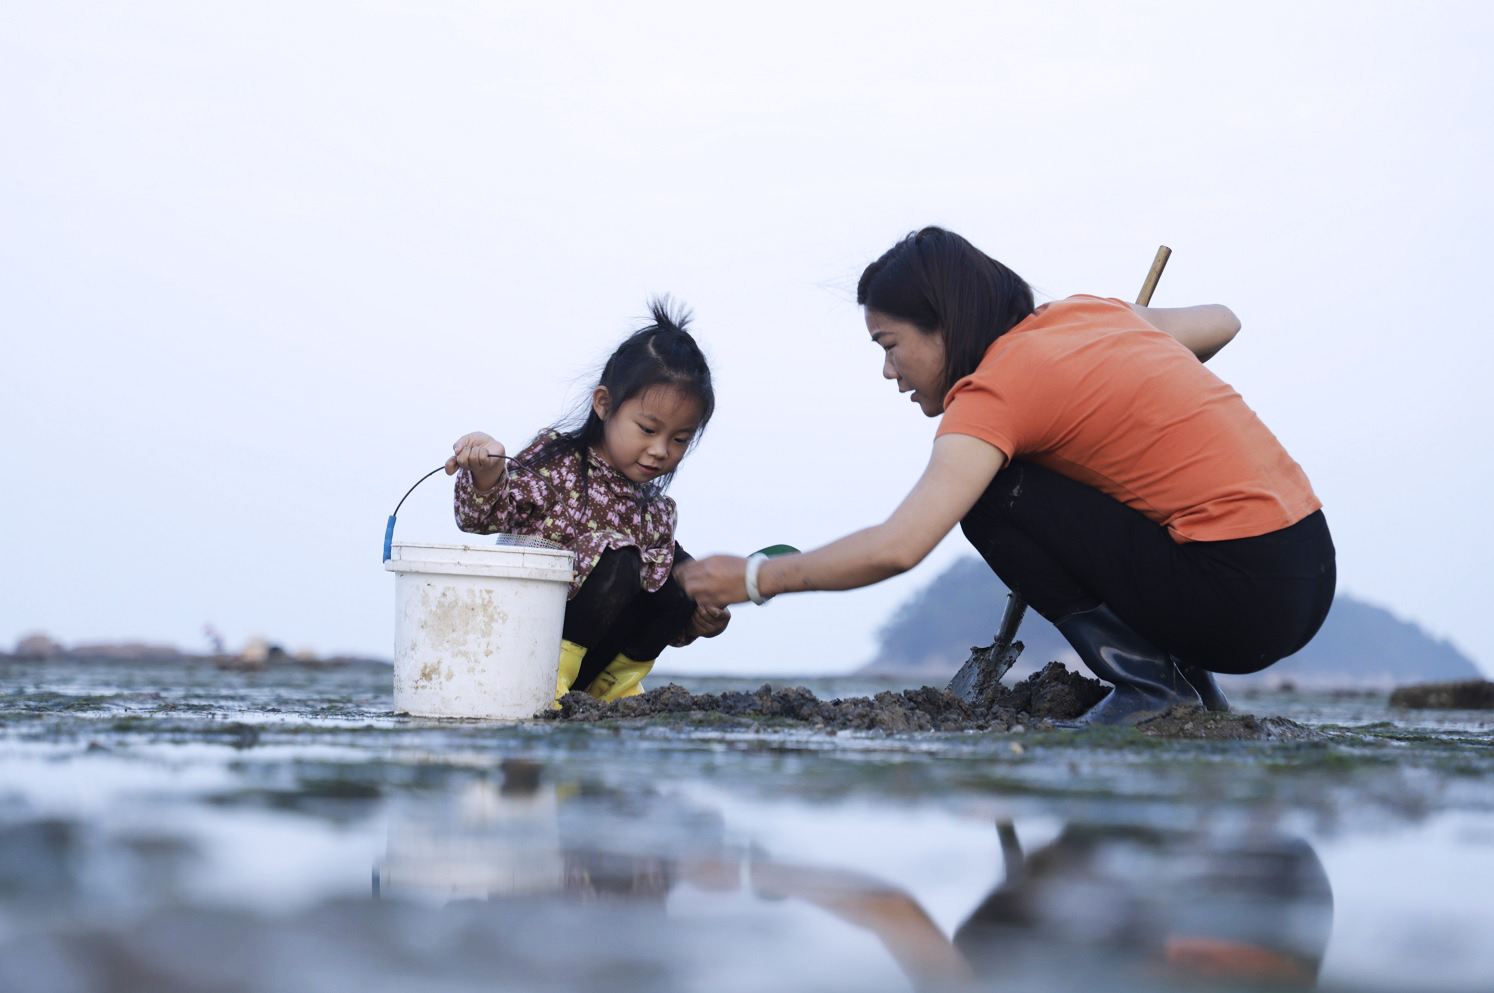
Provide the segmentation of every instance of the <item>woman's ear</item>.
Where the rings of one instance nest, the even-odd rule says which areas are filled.
[[[610,394],[606,387],[598,386],[594,391],[592,401],[592,410],[598,418],[605,421],[608,415],[610,403]]]

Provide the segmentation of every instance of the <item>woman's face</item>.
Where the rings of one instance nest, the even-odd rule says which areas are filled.
[[[912,392],[911,398],[928,418],[943,413],[945,347],[942,338],[938,333],[926,333],[912,323],[895,318],[866,307],[865,322],[873,342],[884,350],[883,376],[896,381],[900,392]]]

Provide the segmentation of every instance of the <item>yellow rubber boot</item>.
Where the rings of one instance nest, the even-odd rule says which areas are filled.
[[[552,709],[560,709],[559,701],[572,687],[579,673],[583,658],[587,652],[586,648],[571,641],[562,639],[557,678],[556,694]]]
[[[654,665],[654,661],[635,661],[620,653],[592,682],[586,691],[593,696],[606,701],[612,701],[641,694],[643,690],[642,681]]]

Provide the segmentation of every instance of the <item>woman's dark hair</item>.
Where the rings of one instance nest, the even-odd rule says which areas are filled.
[[[926,333],[938,333],[943,339],[946,356],[941,392],[947,391],[956,381],[974,371],[992,342],[1034,311],[1033,293],[1025,280],[1003,264],[981,252],[961,236],[931,225],[906,236],[864,270],[857,287],[857,304],[913,324]]]
[[[690,444],[695,446],[714,412],[714,394],[710,370],[706,358],[687,329],[692,316],[688,309],[675,304],[666,296],[648,301],[653,322],[633,333],[619,345],[602,368],[597,385],[608,390],[609,411],[615,412],[626,402],[656,387],[675,387],[696,398],[701,404],[701,417]],[[580,452],[583,487],[590,469],[585,453],[602,442],[605,421],[595,413],[592,398],[594,390],[589,392],[568,423],[556,425],[554,437],[532,461],[538,467],[567,452]],[[670,472],[645,485],[647,497],[662,495],[674,473]]]

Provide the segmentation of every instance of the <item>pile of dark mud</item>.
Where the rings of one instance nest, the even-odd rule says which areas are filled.
[[[1009,688],[1000,687],[989,709],[972,707],[944,689],[932,687],[878,693],[874,696],[822,700],[806,688],[764,685],[754,692],[732,691],[716,694],[694,694],[674,684],[610,703],[576,692],[565,695],[555,719],[586,722],[675,716],[714,721],[724,718],[740,718],[745,723],[800,723],[814,729],[901,732],[979,730],[1003,731],[1044,720],[1068,720],[1081,714],[1106,694],[1107,688],[1098,681],[1079,675],[1054,662]]]
[[[1494,709],[1494,682],[1483,680],[1469,680],[1464,681],[1420,684],[1398,688],[1392,692],[1389,701],[1391,707],[1414,709]]]
[[[550,718],[568,723],[669,718],[675,723],[738,724],[743,727],[796,726],[814,730],[898,733],[941,731],[1007,731],[1051,727],[1051,722],[1075,719],[1108,694],[1106,684],[1071,671],[1058,662],[1053,662],[1012,686],[998,685],[988,708],[973,707],[946,690],[929,686],[862,697],[823,700],[804,687],[774,687],[767,683],[755,691],[694,694],[674,683],[614,702],[605,702],[578,691],[566,695]],[[1312,730],[1287,719],[1228,713],[1212,713],[1196,708],[1179,708],[1140,724],[1136,730],[1151,737],[1216,740],[1290,740],[1314,736]]]

